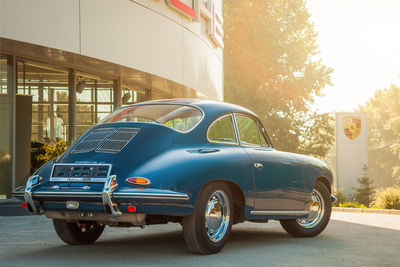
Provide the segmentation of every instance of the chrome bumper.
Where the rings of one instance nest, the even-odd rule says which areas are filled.
[[[49,191],[34,191],[40,187],[39,181],[39,176],[33,176],[29,178],[24,191],[24,199],[27,204],[29,212],[35,215],[38,214],[43,214],[42,207],[36,208],[40,201],[50,201],[53,199],[58,202],[61,199],[71,200],[84,199],[88,201],[101,202],[106,214],[112,217],[118,217],[124,214],[119,209],[118,201],[124,203],[125,202],[150,199],[168,201],[178,201],[180,202],[190,200],[189,194],[167,190],[151,189],[133,189],[115,192],[118,187],[116,176],[113,175],[108,177],[101,192],[88,192],[66,191],[57,191],[53,190]],[[14,196],[22,197],[20,191],[14,193]]]
[[[40,209],[42,208],[37,209],[35,204],[33,200],[32,194],[32,190],[40,186],[39,185],[40,179],[41,177],[37,175],[33,175],[35,176],[31,176],[28,180],[25,188],[24,197],[25,203],[26,201],[28,211],[35,215],[37,214],[41,214],[44,212]]]

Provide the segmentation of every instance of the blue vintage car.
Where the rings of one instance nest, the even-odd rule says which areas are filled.
[[[248,221],[265,222],[271,219],[278,220],[288,233],[297,237],[312,237],[322,232],[329,222],[333,197],[331,193],[332,173],[322,161],[308,156],[278,151],[273,146],[260,120],[253,112],[236,105],[206,100],[177,99],[171,100],[152,101],[119,108],[85,133],[60,157],[42,166],[27,182],[26,187],[16,190],[14,194],[24,199],[29,211],[34,214],[42,214],[52,219],[56,232],[63,241],[71,245],[91,244],[101,236],[105,225],[121,227],[132,226],[143,227],[147,225],[173,222],[181,224],[187,246],[193,252],[201,254],[215,253],[222,249],[230,235],[232,224]]]

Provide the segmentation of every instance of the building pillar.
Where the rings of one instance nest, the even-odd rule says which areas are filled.
[[[113,86],[114,92],[114,110],[122,106],[122,88],[121,79],[117,79],[119,80],[114,80]]]
[[[68,79],[69,90],[68,105],[68,143],[69,145],[73,143],[75,141],[76,137],[76,89],[77,79],[76,70],[72,69],[69,70]]]
[[[6,194],[7,199],[12,197],[12,192],[16,187],[16,165],[17,167],[16,160],[16,141],[14,137],[16,132],[16,104],[17,82],[17,63],[16,56],[15,55],[7,58],[7,85],[10,103],[11,105],[11,146],[11,171],[12,175],[11,180],[11,188],[9,188]]]

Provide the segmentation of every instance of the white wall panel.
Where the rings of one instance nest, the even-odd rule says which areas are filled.
[[[82,43],[82,54],[93,57],[99,58],[160,76],[181,83],[182,81],[182,69],[181,65],[182,51],[182,29],[180,25],[157,13],[149,9],[130,1],[122,0],[108,1],[110,0],[81,0],[81,21]]]
[[[187,18],[168,6],[165,0],[31,0],[0,0],[0,36],[11,39],[63,50],[107,61],[139,70],[165,78],[192,88],[211,98],[222,100],[223,91],[222,84],[222,49],[214,47],[206,33],[206,22],[204,18],[199,23]],[[221,0],[214,0],[217,11],[221,8]]]
[[[183,35],[183,84],[194,84],[200,92],[214,99],[223,100],[222,89],[221,91],[222,83],[222,61],[207,44],[199,40],[199,36],[193,35],[190,31],[184,30]]]
[[[34,0],[0,0],[0,33],[2,37],[49,47],[56,48],[75,53],[79,53],[79,0]]]

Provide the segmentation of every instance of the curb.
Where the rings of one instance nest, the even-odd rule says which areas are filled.
[[[396,215],[400,215],[400,210],[379,209],[373,209],[355,208],[350,208],[336,207],[332,207],[332,211],[335,212],[344,212],[363,213],[370,213],[387,214]]]

